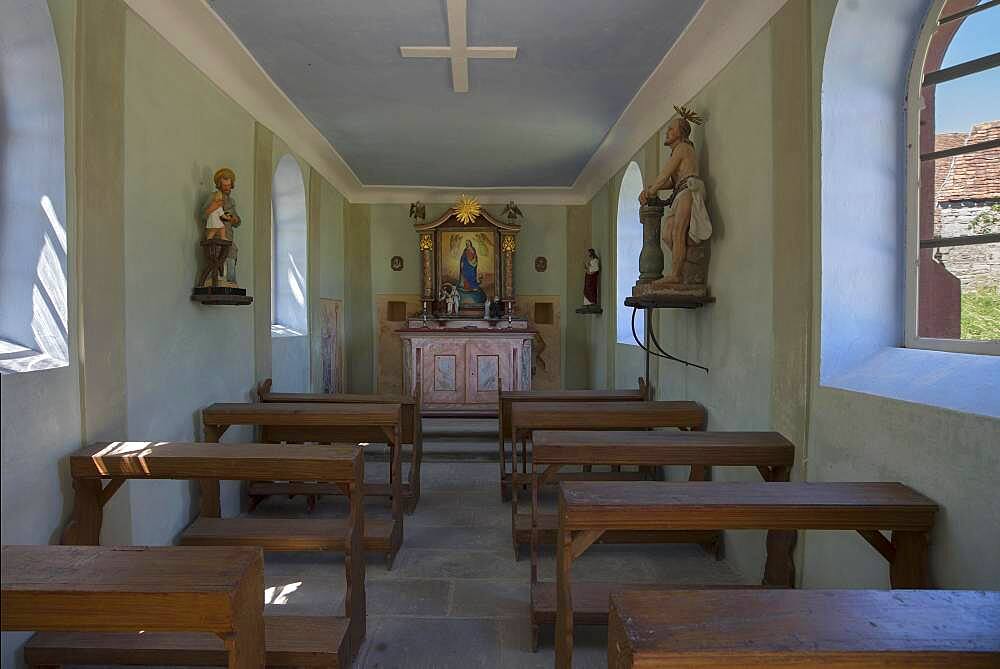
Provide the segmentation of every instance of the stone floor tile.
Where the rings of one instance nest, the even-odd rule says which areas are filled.
[[[525,561],[516,564],[508,555],[491,550],[458,549],[454,550],[403,548],[398,556],[392,571],[387,573],[386,578],[439,578],[462,579],[508,580],[528,582],[529,574],[529,564]],[[378,578],[373,574],[369,574],[369,578]]]
[[[456,580],[449,615],[459,617],[514,618],[528,621],[530,613],[530,586],[528,582],[476,580]]]
[[[499,666],[500,656],[500,645],[498,624],[495,620],[444,618],[410,618],[388,617],[382,619],[374,633],[370,637],[354,666],[369,669],[438,669],[449,667],[468,669],[493,669]]]
[[[368,579],[366,584],[367,608],[369,615],[380,616],[448,616],[453,582],[443,579]]]

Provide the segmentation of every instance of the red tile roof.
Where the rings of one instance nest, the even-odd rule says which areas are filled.
[[[940,133],[935,136],[934,152],[963,146],[967,137],[967,133],[950,132],[952,133]],[[954,161],[954,157],[935,160],[935,192],[939,191],[943,182],[948,175],[951,167]]]
[[[965,154],[937,161],[935,176],[937,191],[936,198],[938,202],[949,202],[967,200],[981,200],[1000,199],[1000,146],[988,150]],[[1000,119],[974,125],[971,131],[961,144],[965,145],[1000,139]],[[936,137],[936,148],[941,141],[941,148],[947,148],[951,145],[953,133],[943,133]]]

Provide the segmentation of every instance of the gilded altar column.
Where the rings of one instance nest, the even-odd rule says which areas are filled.
[[[502,299],[505,304],[508,316],[512,313],[515,297],[513,278],[514,254],[516,250],[516,237],[512,234],[504,234],[502,237],[501,247],[502,253],[502,272],[503,278],[502,295]]]
[[[419,247],[421,255],[422,277],[422,294],[423,312],[426,316],[430,311],[430,304],[434,302],[433,286],[434,286],[432,273],[433,235],[429,233],[421,233],[419,239]]]

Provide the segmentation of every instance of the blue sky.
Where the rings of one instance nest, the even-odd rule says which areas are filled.
[[[936,88],[936,132],[968,132],[974,123],[991,120],[1000,120],[1000,68],[994,68],[981,73],[941,84]],[[966,17],[945,55],[942,67],[947,67],[985,56],[1000,51],[1000,5]]]

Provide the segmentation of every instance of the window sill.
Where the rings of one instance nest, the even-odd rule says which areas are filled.
[[[4,340],[0,340],[0,375],[7,375],[59,368],[68,366],[68,361]]]
[[[272,338],[297,337],[301,337],[305,336],[305,333],[293,329],[279,324],[272,324],[271,329],[271,334]]]
[[[889,347],[883,349],[852,368],[822,379],[821,386],[868,394],[961,412],[1000,418],[1000,357],[918,349]]]

